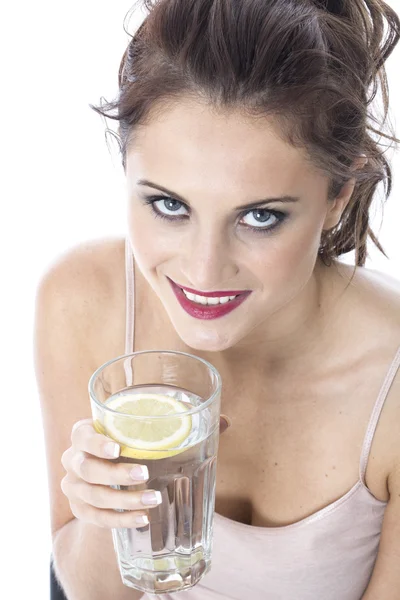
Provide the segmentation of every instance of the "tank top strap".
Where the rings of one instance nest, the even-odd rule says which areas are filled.
[[[400,347],[399,347],[388,371],[373,409],[367,429],[362,448],[359,472],[361,481],[365,484],[365,476],[372,443],[382,410],[390,389],[400,365]]]
[[[128,235],[125,239],[125,268],[126,290],[126,313],[125,350],[125,354],[129,354],[134,351],[135,305],[135,299],[134,266],[133,253]],[[125,372],[128,386],[132,385],[133,376],[131,362],[130,360],[125,360]]]
[[[125,353],[128,354],[134,351],[134,307],[134,266],[133,255],[130,240],[126,236],[125,243],[125,262],[126,284],[126,324],[125,347]]]

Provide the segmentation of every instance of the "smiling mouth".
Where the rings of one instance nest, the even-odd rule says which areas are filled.
[[[221,304],[226,304],[234,300],[241,294],[236,295],[228,296],[215,297],[203,296],[195,294],[188,292],[181,288],[184,295],[191,301],[198,304],[205,306],[209,305],[214,306]]]
[[[210,292],[206,293],[194,290],[180,285],[172,280],[168,276],[168,278],[172,284],[180,289],[186,297],[190,301],[203,306],[214,306],[226,304],[233,301],[241,295],[251,293],[247,290],[239,291],[226,291]]]
[[[218,319],[227,315],[240,306],[248,297],[251,293],[251,290],[230,295],[229,292],[211,292],[215,296],[207,296],[195,294],[183,288],[168,277],[167,278],[179,303],[185,312],[195,319],[208,320]],[[226,295],[217,296],[217,293]]]

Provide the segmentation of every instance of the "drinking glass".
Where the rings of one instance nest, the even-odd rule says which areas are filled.
[[[147,465],[150,479],[143,484],[128,486],[110,486],[115,489],[138,491],[153,488],[161,493],[162,501],[160,505],[148,509],[149,524],[132,528],[112,529],[113,542],[123,583],[128,586],[152,594],[170,593],[187,589],[195,585],[211,568],[213,521],[215,504],[216,466],[219,435],[221,380],[218,371],[208,362],[200,358],[183,352],[150,350],[138,352],[114,358],[97,369],[89,379],[89,393],[95,429],[118,442],[121,447],[121,456],[111,461]],[[136,402],[134,411],[129,411],[129,402]]]

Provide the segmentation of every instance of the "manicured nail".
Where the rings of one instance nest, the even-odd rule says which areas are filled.
[[[111,457],[115,458],[119,457],[120,453],[120,447],[117,443],[110,442],[105,445],[104,449],[106,454],[110,456]]]
[[[137,525],[142,526],[147,525],[149,524],[149,520],[147,516],[145,515],[139,515],[141,516],[137,516],[135,520]]]
[[[143,466],[136,465],[138,466],[133,467],[130,472],[130,476],[135,480],[146,480],[149,478],[149,474],[147,466],[143,465]]]
[[[160,491],[147,491],[143,493],[141,498],[142,504],[149,505],[157,505],[161,503],[162,501],[162,496]]]

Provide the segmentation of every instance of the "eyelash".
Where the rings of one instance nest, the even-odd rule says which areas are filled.
[[[267,234],[278,228],[286,219],[289,213],[263,208],[258,209],[254,208],[240,214],[240,220],[246,215],[258,210],[266,211],[268,213],[276,217],[278,220],[274,225],[266,227],[253,227],[249,225],[241,224],[244,227],[258,234]],[[154,216],[170,222],[182,221],[182,220],[186,219],[187,215],[180,215],[175,217],[166,215],[160,212],[155,208],[154,204],[159,201],[166,201],[171,200],[179,203],[189,211],[189,208],[183,203],[169,196],[157,195],[153,195],[144,197],[144,202],[146,205],[150,205]]]

